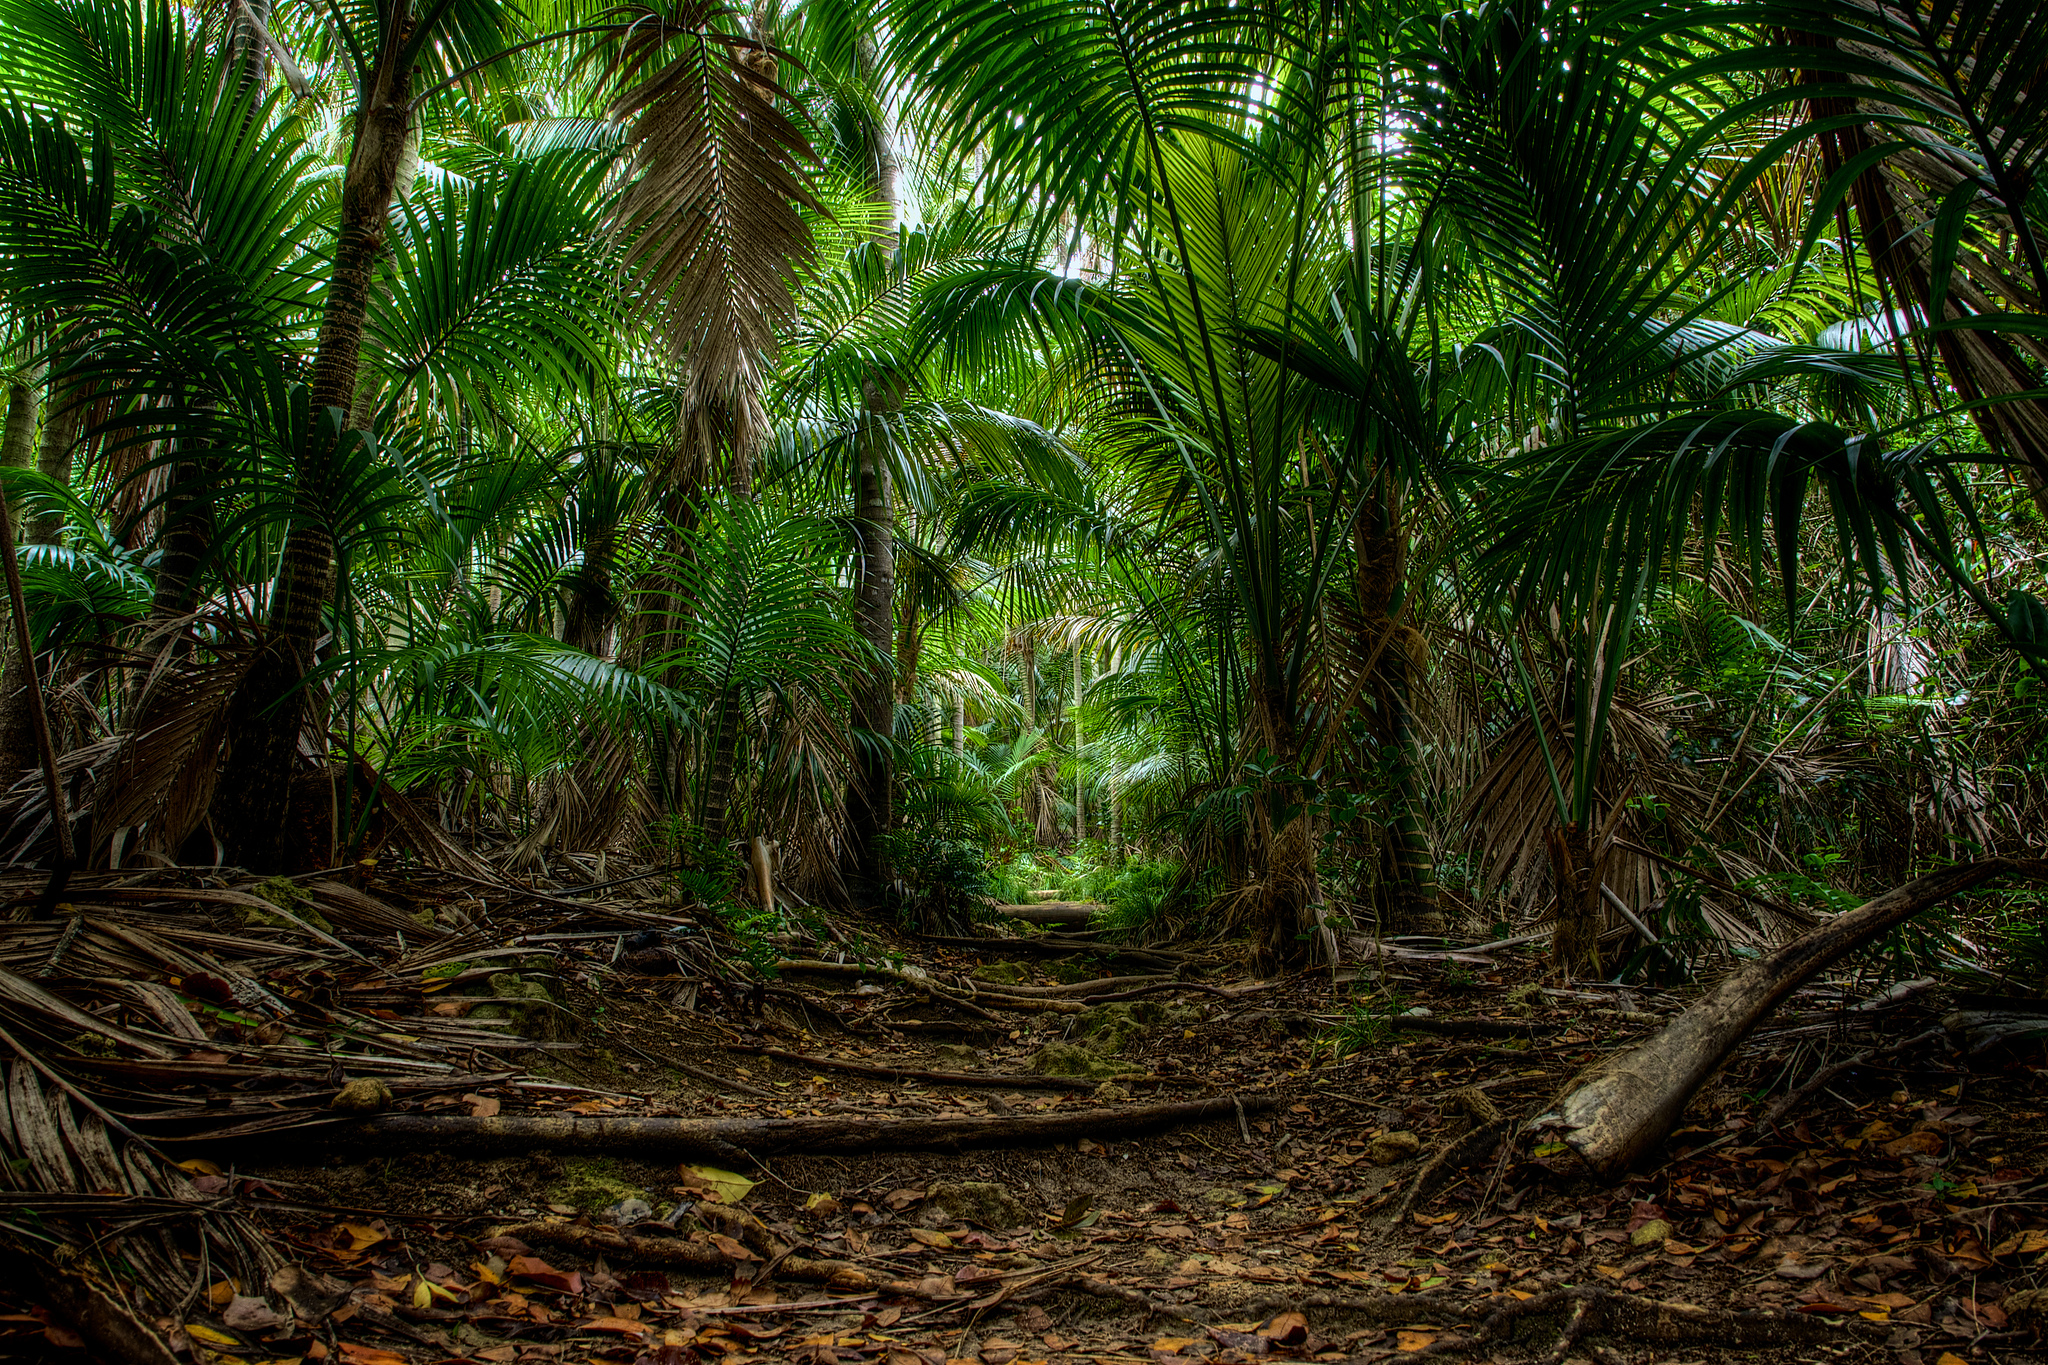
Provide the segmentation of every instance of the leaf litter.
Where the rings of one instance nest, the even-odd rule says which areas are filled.
[[[179,873],[79,877],[58,920],[0,925],[0,998],[9,1188],[0,1193],[15,1257],[32,1265],[0,1303],[0,1350],[80,1349],[63,1288],[121,1310],[190,1360],[394,1362],[931,1362],[1539,1359],[1616,1365],[1766,1354],[1935,1365],[2030,1356],[2048,1300],[2048,1162],[2038,1043],[2001,1040],[1974,1056],[1941,1044],[1937,992],[1905,991],[1873,1011],[1839,985],[1805,990],[1696,1101],[1659,1164],[1609,1188],[1584,1182],[1569,1151],[1521,1143],[1501,1115],[1533,1113],[1582,1067],[1676,1013],[1683,993],[1608,989],[1514,991],[1539,969],[1516,959],[1378,961],[1410,1007],[1340,1058],[1325,1043],[1349,1003],[1327,977],[1235,982],[1227,955],[1175,955],[1135,1026],[1037,952],[993,986],[973,976],[1002,949],[902,942],[897,965],[829,974],[801,970],[842,945],[790,945],[793,970],[763,980],[705,915],[650,899],[578,905],[508,887],[366,866],[298,888],[288,917],[263,915],[264,888]],[[350,1138],[367,1113],[590,1121],[715,1117],[767,1120],[938,1117],[1002,1126],[1207,1095],[1234,1097],[1235,1112],[1142,1135],[1100,1130],[1052,1144],[779,1156],[744,1169],[537,1143],[527,1151],[423,1149]],[[1114,1076],[1043,1089],[1033,1063],[1099,1017],[1117,1025]],[[368,1111],[334,1104],[362,1080]]]

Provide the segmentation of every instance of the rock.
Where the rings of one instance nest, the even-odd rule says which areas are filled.
[[[952,1071],[972,1071],[981,1069],[984,1055],[980,1050],[961,1044],[941,1044],[933,1050],[938,1069]]]
[[[377,1113],[386,1109],[393,1103],[393,1095],[388,1085],[379,1078],[359,1078],[345,1083],[330,1102],[330,1109],[348,1113]]]
[[[522,1035],[546,1041],[565,1041],[573,1031],[566,1015],[554,1007],[553,998],[541,983],[526,980],[517,972],[501,972],[490,976],[487,983],[497,1003],[480,1006],[473,1013],[478,1018],[505,1018],[513,1021]]]
[[[586,1212],[608,1220],[611,1211],[635,1204],[647,1204],[646,1191],[636,1182],[626,1178],[615,1161],[604,1157],[568,1158],[562,1162],[560,1178],[550,1184],[546,1192],[549,1200],[568,1206],[571,1212]],[[653,1216],[651,1206],[644,1218]]]
[[[1137,1072],[1139,1068],[1100,1054],[1090,1047],[1057,1041],[1048,1043],[1026,1061],[1027,1069],[1037,1074],[1072,1076],[1103,1080]]]
[[[921,1221],[929,1225],[960,1222],[972,1223],[994,1230],[1004,1230],[1027,1226],[1036,1221],[1035,1215],[1004,1186],[991,1182],[938,1182],[929,1187]]]
[[[1016,984],[1027,982],[1031,976],[1031,969],[1025,963],[1010,961],[981,963],[971,971],[970,976],[977,980],[1001,984]]]
[[[1420,1139],[1413,1132],[1402,1130],[1386,1132],[1370,1141],[1364,1157],[1373,1164],[1382,1166],[1391,1165],[1414,1157],[1422,1149]]]
[[[1640,1248],[1658,1246],[1674,1237],[1674,1229],[1669,1222],[1659,1217],[1643,1223],[1631,1232],[1629,1238],[1631,1246]]]
[[[652,1219],[655,1210],[647,1200],[637,1197],[628,1197],[605,1209],[598,1215],[605,1222],[621,1227],[627,1227]]]
[[[1107,1104],[1125,1101],[1130,1098],[1130,1091],[1126,1088],[1109,1081],[1104,1081],[1093,1091],[1093,1099],[1099,1103]]]
[[[1155,1027],[1196,1022],[1207,1016],[1202,1007],[1183,1004],[1168,1005],[1151,999],[1129,1002],[1118,1002],[1092,1007],[1073,1017],[1072,1033],[1075,1038],[1087,1040],[1097,1052],[1107,1055],[1121,1054],[1133,1042]]]

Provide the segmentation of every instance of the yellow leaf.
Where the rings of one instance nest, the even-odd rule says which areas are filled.
[[[422,1310],[430,1308],[434,1297],[432,1287],[429,1282],[423,1278],[416,1278],[411,1297],[414,1308]]]
[[[925,1229],[914,1228],[910,1230],[910,1236],[916,1241],[926,1246],[942,1250],[951,1249],[954,1244],[951,1238],[941,1232]]]
[[[1398,1350],[1409,1352],[1421,1350],[1431,1345],[1437,1338],[1437,1333],[1417,1330],[1401,1330],[1396,1333]]]
[[[225,1308],[238,1293],[238,1286],[231,1280],[224,1280],[210,1285],[207,1291],[207,1298],[210,1306],[217,1310]]]
[[[1195,1338],[1184,1338],[1167,1336],[1155,1340],[1151,1345],[1152,1350],[1166,1352],[1170,1354],[1178,1353],[1181,1348],[1193,1344]]]
[[[1943,1352],[1937,1359],[1936,1365],[1968,1365],[1963,1359],[1950,1352]]]
[[[1881,1323],[1890,1322],[1890,1313],[1885,1310],[1864,1310],[1859,1313],[1860,1317],[1873,1322]]]
[[[187,1324],[185,1331],[192,1339],[211,1345],[220,1346],[241,1347],[240,1341],[231,1335],[202,1324]]]
[[[177,1168],[194,1175],[222,1176],[224,1172],[222,1168],[209,1160],[195,1158],[176,1163]]]
[[[680,1169],[681,1176],[717,1195],[720,1203],[734,1204],[741,1202],[757,1183],[732,1171],[709,1166],[683,1165]]]

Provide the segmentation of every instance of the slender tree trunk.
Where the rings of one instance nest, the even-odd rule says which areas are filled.
[[[848,791],[849,840],[855,893],[878,900],[890,876],[882,841],[893,821],[893,725],[895,698],[890,662],[894,640],[894,515],[887,458],[890,420],[900,408],[900,397],[887,377],[866,384],[866,408],[857,442],[856,533],[859,538],[855,592],[855,625],[860,638],[871,652],[855,682],[850,721],[856,734],[853,778]]]
[[[88,388],[83,382],[67,381],[59,372],[61,361],[52,365],[48,403],[44,412],[42,440],[37,462],[40,473],[55,483],[68,486],[71,478],[74,451],[83,433],[87,416]],[[55,545],[60,543],[63,524],[62,512],[49,510],[37,514],[25,527],[25,540],[31,544]]]
[[[965,702],[964,695],[957,695],[954,700],[952,726],[952,752],[957,757],[964,756],[965,714]]]
[[[0,723],[0,786],[10,785],[24,771],[38,762],[29,694],[23,682],[31,677],[13,630],[0,631]],[[0,431],[0,465],[9,471],[28,468],[34,460],[37,407],[34,388],[21,378],[7,384],[8,399],[4,424]]]
[[[1076,846],[1086,837],[1086,826],[1082,754],[1084,743],[1080,706],[1085,682],[1084,652],[1077,646],[1073,659],[1073,704],[1072,737],[1075,769],[1074,778],[1074,820]]]
[[[1253,837],[1256,845],[1257,907],[1253,927],[1253,968],[1265,976],[1305,960],[1319,893],[1315,820],[1309,811],[1292,809],[1293,793],[1263,789],[1254,795]],[[1277,766],[1290,772],[1301,761],[1299,735],[1276,687],[1262,681],[1251,699],[1260,741]]]
[[[1441,928],[1433,858],[1421,816],[1420,770],[1411,724],[1411,689],[1422,645],[1419,634],[1396,619],[1396,597],[1404,582],[1407,544],[1398,482],[1384,475],[1354,532],[1356,595],[1369,650],[1376,658],[1370,686],[1376,705],[1378,739],[1392,756],[1392,807],[1382,825],[1388,892],[1386,906],[1390,925],[1411,932]]]
[[[284,544],[270,605],[267,642],[236,698],[233,734],[217,799],[220,830],[233,858],[254,869],[269,870],[282,860],[288,801],[305,708],[304,678],[312,666],[324,605],[333,588],[335,545],[323,516],[336,452],[322,445],[318,422],[302,448],[296,476],[296,511]],[[391,57],[408,23],[393,15],[385,52],[372,67],[356,114],[354,143],[343,181],[335,260],[319,331],[310,384],[313,407],[350,411],[355,399],[362,338],[377,263],[385,248],[389,218],[412,121],[410,69],[396,70]]]
[[[1548,832],[1548,844],[1557,890],[1557,908],[1552,940],[1554,965],[1568,974],[1598,975],[1600,969],[1598,940],[1605,918],[1599,894],[1600,877],[1595,863],[1592,832],[1583,821],[1575,821]]]
[[[1043,764],[1034,764],[1030,770],[1024,788],[1024,814],[1033,826],[1035,844],[1040,847],[1050,847],[1057,839],[1053,819],[1050,774]],[[1027,633],[1022,642],[1021,675],[1020,688],[1024,705],[1026,729],[1036,731],[1038,724],[1038,682],[1035,638]]]

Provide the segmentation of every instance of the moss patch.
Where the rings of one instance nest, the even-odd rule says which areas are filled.
[[[981,963],[970,974],[974,979],[1001,984],[1016,984],[1028,981],[1031,976],[1031,969],[1024,963],[1011,961]]]
[[[272,877],[250,888],[253,894],[288,914],[272,914],[254,906],[238,905],[234,909],[238,920],[244,927],[296,929],[309,925],[325,933],[333,933],[333,926],[312,903],[310,897],[295,883],[284,877]]]
[[[1128,1063],[1104,1055],[1085,1045],[1054,1041],[1048,1043],[1028,1059],[1026,1067],[1037,1074],[1084,1077],[1090,1079],[1105,1080],[1143,1070]]]
[[[624,1174],[616,1161],[606,1158],[567,1158],[562,1163],[562,1177],[545,1192],[550,1202],[574,1206],[584,1212],[595,1214],[629,1199],[649,1199],[647,1190]]]

